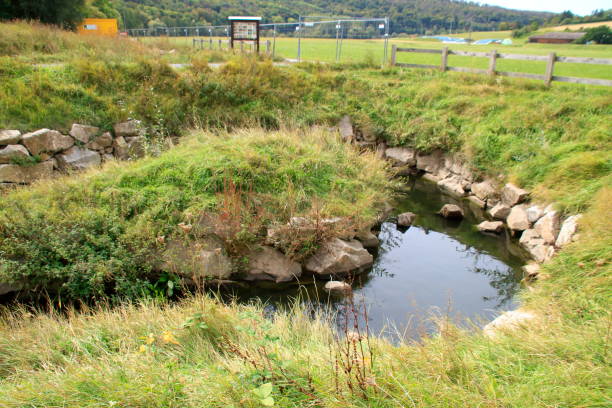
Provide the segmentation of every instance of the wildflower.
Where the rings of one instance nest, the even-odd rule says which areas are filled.
[[[164,331],[162,334],[161,338],[164,343],[169,344],[174,344],[178,345],[180,344],[175,337],[175,335],[170,331]]]
[[[141,353],[143,353],[147,352],[147,347],[145,345],[141,345],[139,349],[140,354]]]

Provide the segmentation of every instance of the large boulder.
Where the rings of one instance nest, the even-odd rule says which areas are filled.
[[[355,237],[358,241],[360,241],[365,248],[376,248],[379,246],[380,242],[377,236],[369,230],[362,230],[357,233]]]
[[[483,329],[483,334],[488,337],[494,339],[502,332],[507,332],[516,330],[527,325],[536,320],[537,316],[530,311],[518,309],[519,310],[505,312],[488,324]]]
[[[340,135],[343,141],[348,142],[352,142],[355,137],[352,123],[351,119],[348,115],[344,115],[341,119],[338,125],[339,129]]]
[[[22,284],[12,283],[0,282],[0,296],[3,295],[13,292],[15,292],[19,291],[23,289],[23,285]]]
[[[529,229],[531,225],[529,222],[527,214],[525,207],[521,205],[517,205],[511,209],[510,213],[507,218],[506,221],[510,229],[516,231],[523,231]]]
[[[401,147],[394,147],[386,149],[385,153],[385,157],[391,161],[394,166],[416,166],[416,152],[412,149]]]
[[[128,148],[128,156],[134,158],[139,158],[145,156],[145,141],[144,137],[129,137],[125,138]]]
[[[477,225],[477,229],[481,232],[496,233],[500,233],[504,230],[504,226],[503,222],[499,221],[484,221]]]
[[[561,248],[570,243],[573,239],[578,229],[578,221],[583,216],[579,214],[572,216],[568,217],[563,223],[555,243],[555,247]]]
[[[30,155],[28,151],[24,146],[20,145],[9,145],[4,148],[0,149],[0,164],[5,164],[13,162],[17,160],[29,157]]]
[[[528,229],[523,232],[519,241],[521,245],[532,257],[536,262],[542,263],[551,259],[554,254],[554,248],[552,245],[548,245],[535,229]]]
[[[411,212],[406,212],[398,215],[398,219],[397,224],[400,226],[404,227],[408,227],[412,225],[417,215]]]
[[[539,206],[538,205],[529,206],[526,210],[529,222],[533,224],[534,223],[538,221],[544,214],[544,210]]]
[[[539,219],[534,226],[534,228],[545,241],[548,244],[554,244],[556,241],[559,233],[560,227],[560,215],[557,211],[551,210]]]
[[[510,214],[511,210],[511,208],[510,207],[504,204],[500,203],[499,203],[493,207],[489,210],[489,214],[495,219],[505,221]]]
[[[87,147],[92,150],[101,151],[105,151],[106,148],[111,148],[113,144],[113,137],[109,132],[105,132],[105,133],[98,137],[94,139],[89,143]]]
[[[501,198],[503,203],[511,207],[521,203],[525,201],[529,196],[529,192],[525,190],[518,187],[511,183],[507,183],[504,187],[501,192]]]
[[[416,165],[418,169],[435,175],[439,175],[438,171],[444,168],[444,155],[442,151],[435,151],[430,154],[417,154],[417,161]]]
[[[493,197],[497,196],[497,192],[493,184],[489,181],[486,180],[479,183],[473,183],[471,186],[471,190],[473,194],[477,197],[482,200],[486,200]]]
[[[463,197],[465,194],[465,192],[461,178],[457,176],[452,176],[447,178],[440,180],[437,184],[440,189],[454,196],[459,197]]]
[[[446,204],[439,210],[438,214],[445,218],[450,219],[461,219],[464,217],[464,213],[462,208],[454,204]]]
[[[486,209],[486,202],[476,196],[472,195],[471,195],[467,197],[466,196],[467,201],[472,205],[482,210]]]
[[[6,129],[8,130],[0,130],[0,146],[5,145],[17,144],[21,141],[22,135],[21,137],[21,132],[18,130],[10,130]]]
[[[320,275],[326,276],[331,275],[344,275],[353,272],[359,273],[371,266],[373,262],[373,257],[363,246],[359,241],[354,240],[346,241],[335,238],[324,243],[311,257],[307,259],[304,266],[307,271]]]
[[[193,280],[210,279],[227,279],[231,276],[233,269],[230,259],[223,253],[221,241],[214,239],[195,242],[188,242],[185,240],[172,240],[167,244],[163,253],[163,263],[161,267],[165,271],[174,273]]]
[[[72,137],[64,135],[54,130],[42,129],[31,133],[24,134],[22,138],[22,142],[28,149],[32,155],[38,155],[42,153],[55,153],[66,150],[74,145],[74,140]]]
[[[27,166],[22,166],[11,164],[0,165],[0,183],[9,183],[28,184],[39,179],[51,177],[54,167],[52,159],[35,165]]]
[[[113,128],[116,137],[135,137],[140,136],[141,130],[141,122],[137,120],[131,120],[115,124]]]
[[[127,160],[129,157],[129,148],[128,144],[124,138],[122,137],[118,137],[113,140],[113,148],[115,157],[120,160]]]
[[[71,129],[69,133],[73,138],[80,142],[84,144],[88,143],[91,140],[98,134],[100,128],[91,126],[78,124],[73,124]]]
[[[99,153],[78,146],[74,146],[62,154],[58,155],[57,158],[60,168],[67,169],[83,170],[95,166],[99,166],[101,163],[101,157]]]
[[[474,175],[471,170],[469,166],[459,157],[451,155],[444,155],[444,166],[445,172],[449,172],[460,177],[465,183],[470,184],[474,181]]]
[[[277,282],[286,282],[294,280],[300,277],[302,272],[302,268],[300,264],[291,260],[278,250],[267,246],[263,246],[255,249],[248,254],[249,263],[248,263],[246,279],[251,281],[260,280],[269,280]]]

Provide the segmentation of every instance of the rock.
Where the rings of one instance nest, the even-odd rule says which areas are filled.
[[[486,205],[486,202],[475,196],[471,195],[466,198],[470,203],[474,205],[480,209],[485,209]]]
[[[101,163],[101,156],[97,152],[77,146],[74,146],[62,154],[56,156],[61,169],[70,169],[83,170],[93,166],[99,166]]]
[[[278,250],[267,246],[263,246],[255,249],[248,254],[249,263],[247,269],[247,274],[245,279],[250,281],[259,280],[269,280],[277,282],[275,283],[292,281],[300,277],[302,272],[302,268],[300,264],[291,260]]]
[[[564,221],[557,238],[555,245],[556,247],[561,248],[570,243],[575,235],[578,229],[578,220],[583,216],[579,214],[578,215],[570,216]]]
[[[348,115],[344,115],[341,119],[338,125],[341,138],[345,142],[353,142],[355,137],[351,119]]]
[[[404,227],[408,227],[412,225],[417,215],[411,212],[404,212],[406,213],[399,214],[398,217],[397,225]]]
[[[446,171],[458,176],[465,181],[466,184],[471,184],[474,180],[474,176],[470,168],[459,158],[455,156],[446,155],[444,158],[444,167]]]
[[[128,146],[128,156],[137,158],[145,156],[145,152],[144,137],[129,137],[125,139]]]
[[[87,147],[92,150],[101,151],[105,151],[106,148],[112,148],[113,142],[113,137],[109,132],[105,132],[105,133],[98,137],[94,139],[89,143]]]
[[[461,207],[458,206],[453,204],[446,204],[439,210],[438,214],[445,218],[450,219],[460,219],[464,217],[464,213]]]
[[[9,145],[4,148],[0,150],[0,164],[4,164],[11,163],[22,158],[30,157],[28,150],[24,146],[20,145]]]
[[[497,195],[497,191],[491,182],[486,180],[479,183],[475,183],[471,185],[471,190],[473,194],[477,197],[482,200],[486,200],[494,197]]]
[[[383,142],[378,144],[377,143],[375,154],[376,158],[381,159],[385,158],[386,156],[386,151],[387,147],[385,143]]]
[[[340,281],[330,281],[325,284],[324,289],[330,292],[340,293],[344,294],[349,293],[352,291],[352,287],[348,283]]]
[[[540,271],[541,267],[539,264],[535,263],[527,263],[529,264],[523,266],[522,269],[524,273],[524,274],[527,278],[532,279],[536,278]]]
[[[22,138],[21,133],[19,130],[0,130],[0,146],[5,145],[7,145],[16,144],[20,142]]]
[[[529,192],[525,190],[518,187],[511,183],[507,183],[504,187],[501,192],[501,198],[503,203],[511,207],[521,203],[525,201],[529,197]]]
[[[437,184],[439,188],[454,196],[458,197],[462,197],[466,194],[462,184],[461,179],[457,176],[453,176],[440,180]]]
[[[163,256],[163,264],[161,267],[163,270],[196,280],[205,279],[228,279],[232,273],[232,265],[230,260],[223,252],[221,247],[222,243],[215,239],[194,242],[187,242],[183,240],[171,240],[166,246]]]
[[[78,124],[73,124],[71,129],[69,133],[72,137],[84,144],[88,143],[91,140],[98,134],[100,128],[91,126]]]
[[[501,233],[503,231],[504,227],[504,226],[503,222],[499,221],[484,221],[477,225],[478,231],[482,232]]]
[[[490,338],[495,338],[502,331],[509,331],[516,330],[528,324],[536,319],[536,315],[533,313],[519,308],[518,310],[505,312],[483,328],[483,334]]]
[[[125,160],[129,158],[129,147],[127,143],[123,137],[118,137],[113,140],[113,142],[114,154],[116,158],[121,160]]]
[[[506,220],[509,215],[511,211],[511,209],[509,206],[499,203],[489,210],[489,214],[494,218],[500,220]]]
[[[361,272],[373,264],[373,256],[366,250],[360,242],[355,240],[345,241],[335,238],[326,242],[309,258],[305,262],[305,269],[318,275],[343,275],[353,272]]]
[[[416,166],[416,155],[414,150],[412,149],[400,147],[387,148],[385,152],[385,157],[390,160],[394,166]]]
[[[369,230],[364,230],[357,233],[355,238],[362,243],[362,245],[366,248],[376,248],[379,246],[380,242],[377,236],[374,234]]]
[[[440,177],[437,176],[429,173],[424,173],[421,178],[424,180],[435,183],[437,184],[440,180]]]
[[[141,122],[137,120],[129,120],[129,121],[118,123],[114,125],[114,132],[116,137],[135,137],[140,136],[141,126]]]
[[[529,229],[524,231],[520,238],[519,243],[525,248],[535,261],[542,263],[551,259],[554,254],[554,246],[548,245],[535,229]]]
[[[514,231],[523,231],[529,229],[531,225],[528,219],[526,210],[523,205],[517,205],[511,209],[510,213],[506,220],[509,228]]]
[[[15,284],[0,282],[0,296],[8,294],[8,293],[20,291],[22,288],[23,290],[23,286],[24,285],[15,283]]]
[[[54,130],[42,129],[35,132],[25,134],[22,138],[22,142],[28,149],[32,155],[38,155],[45,152],[54,153],[66,150],[74,145],[74,140],[72,137],[64,135]]]
[[[107,162],[116,160],[115,159],[115,157],[111,154],[103,154],[102,157],[102,162]]]
[[[551,245],[555,243],[560,229],[560,214],[556,211],[552,211],[548,212],[539,219],[534,226],[534,228],[545,241],[546,243]]]
[[[50,177],[53,173],[53,161],[50,160],[30,166],[22,166],[10,164],[0,165],[0,183],[10,183],[29,184],[36,180]]]
[[[440,176],[438,173],[441,168],[444,168],[444,154],[440,151],[435,151],[430,154],[417,154],[417,161],[416,165],[418,169],[435,175]]]
[[[527,214],[529,222],[533,224],[537,221],[544,215],[544,211],[538,206],[537,205],[533,205],[526,209]]]

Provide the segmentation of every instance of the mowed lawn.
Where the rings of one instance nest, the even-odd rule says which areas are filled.
[[[485,45],[447,44],[437,41],[413,38],[397,39],[389,40],[388,53],[390,58],[392,44],[405,48],[440,49],[447,47],[451,50],[485,52],[496,50],[500,53],[538,55],[547,55],[553,51],[559,56],[598,58],[612,59],[612,45],[545,44],[535,44],[525,43],[525,40],[514,40],[514,45]],[[340,62],[383,62],[384,44],[383,39],[346,39],[341,42]],[[307,61],[336,62],[337,41],[333,39],[305,38],[301,40],[301,59]],[[612,79],[612,65],[556,63],[554,75],[591,78]],[[546,62],[497,59],[497,70],[538,74],[545,73]],[[298,55],[298,39],[282,37],[275,40],[275,56],[295,60]],[[397,62],[404,63],[439,65],[441,57],[437,54],[397,53]],[[484,69],[488,68],[488,58],[462,57],[450,55],[448,61],[449,65]],[[509,32],[490,32],[488,33],[473,33],[471,38],[508,38]],[[168,41],[183,45],[193,45],[193,37],[170,37]],[[262,38],[261,49],[265,51],[267,39],[273,44],[272,38]],[[213,38],[213,49],[218,49],[218,38]],[[204,48],[208,48],[208,43],[205,38]],[[225,42],[222,47],[228,47]]]

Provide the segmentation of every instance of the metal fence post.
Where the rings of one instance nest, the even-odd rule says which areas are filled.
[[[273,59],[275,57],[276,41],[276,32],[277,28],[275,23],[273,26],[273,42],[272,55]]]

